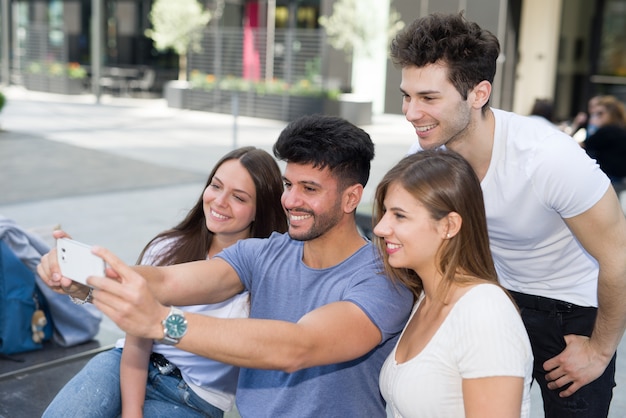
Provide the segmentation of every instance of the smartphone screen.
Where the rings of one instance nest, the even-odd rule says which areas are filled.
[[[105,266],[105,261],[91,252],[91,246],[82,243],[77,241],[66,238],[57,239],[57,257],[62,275],[72,280],[86,285],[86,279],[90,276],[104,276]]]

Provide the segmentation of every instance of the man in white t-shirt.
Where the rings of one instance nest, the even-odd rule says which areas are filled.
[[[552,127],[529,118],[488,107],[500,48],[497,37],[460,15],[433,14],[417,20],[396,36],[391,46],[391,58],[402,71],[403,113],[415,129],[418,139],[411,152],[444,146],[459,153],[470,163],[480,179],[484,195],[491,247],[500,281],[512,294],[519,306],[532,344],[535,363],[533,376],[541,387],[546,417],[598,417],[607,415],[614,385],[615,354],[626,324],[626,221],[615,192],[600,169],[571,138]]]

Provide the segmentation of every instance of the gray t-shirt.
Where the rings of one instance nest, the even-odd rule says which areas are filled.
[[[325,269],[313,269],[303,264],[303,243],[289,238],[288,234],[274,233],[270,238],[242,240],[217,255],[229,263],[237,272],[243,284],[251,295],[250,317],[295,322],[312,310],[336,301],[349,301],[360,307],[380,330],[382,335],[382,343],[363,357],[347,362],[309,368],[292,373],[271,370],[241,369],[237,394],[237,407],[242,417],[318,417],[331,416],[354,417],[385,417],[385,405],[378,388],[378,377],[383,362],[394,346],[412,308],[412,295],[405,287],[393,284],[382,272],[382,267],[373,245],[369,243],[338,265]]]

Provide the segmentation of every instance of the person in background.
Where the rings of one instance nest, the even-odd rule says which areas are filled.
[[[623,182],[626,177],[626,110],[624,104],[614,96],[606,95],[597,98],[590,117],[590,124],[594,125],[597,129],[581,144],[589,156],[597,161],[600,167],[609,177],[614,184]]]
[[[286,162],[283,178],[282,204],[290,224],[287,234],[274,233],[269,238],[241,240],[208,260],[163,267],[127,266],[108,250],[96,247],[92,250],[109,264],[108,277],[90,277],[87,282],[96,288],[93,292],[94,304],[128,334],[151,339],[169,338],[182,350],[240,367],[236,404],[241,417],[386,417],[385,405],[378,388],[378,378],[382,364],[394,345],[409,315],[413,300],[411,292],[401,284],[393,282],[384,274],[374,246],[360,234],[356,224],[355,214],[369,176],[375,146],[367,133],[344,119],[325,115],[307,115],[290,122],[282,131],[273,148],[275,157]],[[250,319],[217,318],[172,310],[169,306],[221,302],[245,290],[250,291]],[[38,271],[43,280],[55,290],[84,298],[86,287],[61,276],[55,250],[42,257]]]
[[[626,325],[626,220],[617,196],[607,176],[570,136],[530,118],[490,107],[489,103],[500,47],[495,35],[457,14],[431,14],[417,19],[397,35],[391,44],[391,59],[401,70],[402,111],[417,133],[417,141],[409,152],[443,147],[458,152],[469,162],[481,183],[484,199],[490,245],[500,284],[509,290],[518,305],[532,345],[534,360],[533,376],[541,388],[546,417],[602,417],[607,416],[615,383],[615,354]]]
[[[598,101],[603,96],[597,95],[599,96],[594,96],[588,100],[587,107],[587,112],[582,111],[577,114],[571,124],[564,129],[565,132],[573,137],[578,143],[582,143],[586,138],[593,134],[597,130],[597,126],[591,123],[590,118]]]
[[[238,368],[186,352],[170,345],[128,335],[118,342],[115,348],[97,355],[59,392],[44,413],[44,417],[118,417],[122,411],[122,417],[158,416],[179,417],[220,417],[233,406],[238,375]],[[215,165],[200,196],[193,207],[179,224],[159,234],[148,243],[139,256],[139,263],[149,265],[169,265],[211,258],[225,248],[242,239],[253,237],[268,237],[273,231],[284,232],[287,228],[287,218],[279,202],[283,188],[280,170],[274,158],[266,151],[252,147],[244,147],[229,152]],[[247,316],[249,308],[248,292],[242,292],[220,303],[181,307],[183,311],[225,318],[242,318]]]
[[[516,306],[506,291],[499,285],[490,249],[483,200],[479,181],[467,162],[458,154],[445,150],[429,150],[407,156],[388,172],[378,186],[375,197],[375,241],[388,274],[414,290],[417,300],[412,314],[395,348],[384,363],[380,377],[380,388],[393,417],[528,417],[530,410],[530,391],[533,361],[529,339]]]
[[[548,99],[541,99],[537,98],[534,103],[529,116],[552,126],[554,126],[553,107],[552,101]]]

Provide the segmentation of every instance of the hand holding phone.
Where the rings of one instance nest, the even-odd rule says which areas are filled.
[[[89,276],[105,276],[105,262],[99,257],[92,253],[90,246],[77,241],[66,238],[57,239],[57,257],[62,275],[76,282],[87,285],[86,280]]]

